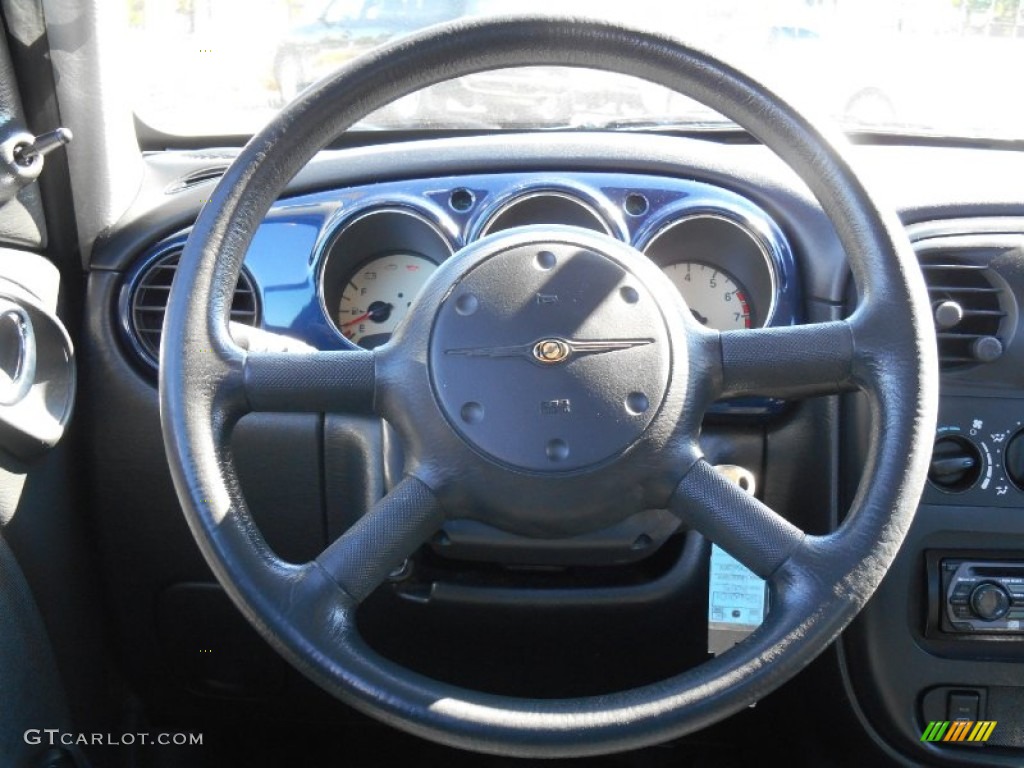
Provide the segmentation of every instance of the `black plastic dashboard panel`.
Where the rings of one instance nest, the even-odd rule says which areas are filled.
[[[1005,311],[999,330],[1005,353],[992,362],[955,365],[942,372],[937,441],[953,439],[976,448],[980,462],[976,479],[957,488],[943,488],[931,480],[926,486],[919,509],[900,555],[871,601],[841,640],[847,685],[864,726],[896,757],[930,765],[1020,766],[1024,739],[1021,735],[1020,713],[1024,704],[1024,632],[954,631],[942,619],[948,608],[943,563],[975,562],[1024,563],[1024,494],[1009,476],[1006,448],[1024,425],[1024,400],[1019,302],[1024,298],[1024,219],[1004,217],[924,222],[907,228],[917,252],[986,265],[1004,293],[1000,303]],[[979,707],[976,719],[998,721],[991,738],[984,745],[951,745],[921,741],[921,734],[930,719],[954,720],[953,695],[977,696]],[[845,422],[852,437],[862,403],[851,400]],[[844,457],[852,469],[863,458],[855,446]]]

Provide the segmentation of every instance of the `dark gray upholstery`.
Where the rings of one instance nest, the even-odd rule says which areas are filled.
[[[60,729],[64,732],[71,732],[70,719],[62,686],[59,679],[51,647],[36,604],[19,565],[8,545],[0,537],[0,621],[3,625],[0,639],[0,765],[11,768],[39,765],[37,761],[50,749],[47,743],[34,745],[26,742],[25,733],[28,729]]]

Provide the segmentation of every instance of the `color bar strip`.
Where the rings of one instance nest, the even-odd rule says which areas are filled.
[[[942,740],[950,725],[950,721],[931,721],[922,736],[922,741],[937,741]]]
[[[930,721],[921,736],[921,741],[930,742],[936,742],[940,741],[949,743],[966,741],[979,743],[986,742],[990,737],[998,721]]]

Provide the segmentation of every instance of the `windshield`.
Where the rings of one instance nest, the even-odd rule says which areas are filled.
[[[125,48],[137,116],[154,128],[174,135],[253,134],[284,104],[314,82],[364,52],[428,26],[462,17],[548,10],[613,20],[671,35],[712,52],[768,83],[797,106],[832,116],[847,128],[903,133],[1020,139],[1024,132],[1024,0],[632,0],[628,3],[518,0],[127,0]],[[722,117],[688,99],[628,77],[587,70],[528,68],[484,73],[438,85],[402,99],[364,120],[360,129],[661,127],[701,129],[728,126]]]

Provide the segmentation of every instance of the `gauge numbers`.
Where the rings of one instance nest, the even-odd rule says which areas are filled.
[[[362,347],[371,348],[384,344],[407,313],[409,307],[437,266],[433,261],[414,253],[403,252],[375,258],[365,264],[356,272],[348,277],[339,302],[337,318],[338,325],[345,337]]]
[[[663,270],[683,296],[693,315],[701,324],[716,330],[734,330],[752,327],[751,309],[746,292],[730,274],[715,266],[699,262],[680,262],[664,266]]]

